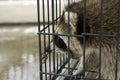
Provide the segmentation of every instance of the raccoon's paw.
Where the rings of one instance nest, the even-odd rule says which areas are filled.
[[[77,71],[76,69],[73,73],[73,75],[79,76],[77,75],[82,75],[83,73],[83,57],[81,57],[79,62],[77,66],[76,65]]]

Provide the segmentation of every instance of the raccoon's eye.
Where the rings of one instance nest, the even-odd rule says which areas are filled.
[[[58,36],[56,34],[53,38],[53,40],[56,46],[64,51],[68,50],[67,49],[67,47],[63,40]]]

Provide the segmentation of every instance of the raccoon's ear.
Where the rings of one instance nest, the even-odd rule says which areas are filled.
[[[67,23],[69,23],[73,30],[76,30],[76,26],[75,28],[78,18],[78,17],[77,13],[71,12],[66,11],[64,14],[65,23],[69,24]]]

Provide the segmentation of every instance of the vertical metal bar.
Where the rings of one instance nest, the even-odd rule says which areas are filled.
[[[59,65],[58,67],[59,64],[58,57],[59,57],[57,52],[57,72],[58,70]]]
[[[55,74],[55,44],[53,42],[53,71]],[[54,0],[52,0],[52,22],[54,22]],[[52,32],[55,33],[54,28],[54,24],[52,24]]]
[[[61,15],[61,0],[59,0],[59,18]],[[59,61],[60,66],[62,66],[62,55],[60,54],[59,59],[60,63]],[[63,1],[64,0],[62,0],[62,1]],[[63,57],[64,57],[64,56],[63,55]]]
[[[61,16],[61,0],[59,0],[59,16]]]
[[[56,20],[58,16],[58,11],[57,13],[58,9],[58,1],[56,0]]]
[[[84,35],[83,40],[83,76],[85,76],[85,55],[86,57],[85,53],[86,43],[86,37]],[[84,18],[83,16],[84,20],[83,18],[84,22],[83,24],[85,25],[81,26],[82,28],[83,26],[83,32],[86,33],[86,0],[84,0]]]
[[[116,59],[115,70],[115,80],[117,80],[117,76],[118,68],[118,57],[119,55],[118,54],[120,50],[119,49],[119,32],[116,38],[117,42],[116,43],[116,57],[115,55]],[[118,22],[118,24],[119,24],[119,23]]]
[[[40,11],[39,0],[37,0],[37,13],[38,25],[38,32],[40,32]]]
[[[45,28],[45,1],[43,0],[42,5],[43,5],[43,26]],[[46,35],[44,34],[44,52],[46,52]],[[45,72],[47,72],[46,59],[45,59]],[[47,74],[45,74],[45,80],[47,80]],[[44,33],[45,33],[45,29],[44,29]],[[47,54],[45,53],[45,54]]]
[[[102,54],[102,31],[103,21],[102,23],[103,19],[103,0],[101,0],[100,9],[101,10],[100,13],[100,33],[99,42],[100,40],[99,44],[100,48],[99,46],[99,77],[97,78],[101,79],[101,65],[102,61],[101,63],[102,56],[101,58]]]
[[[49,6],[49,0],[47,0],[47,5],[48,17],[48,26],[50,24],[50,20],[49,18],[50,16],[48,15],[50,14],[49,10],[50,12],[49,8],[50,4]],[[48,50],[49,58],[49,72],[51,72],[51,55],[49,51]],[[49,49],[51,49],[50,42],[50,35],[48,35],[48,43]],[[50,25],[48,28],[48,33],[50,33]],[[49,76],[50,80],[51,78],[51,73]]]
[[[69,54],[70,50],[69,52],[70,46],[70,36],[68,36],[68,44],[66,45],[68,45],[67,49],[68,59],[70,59],[70,52]],[[70,62],[68,62],[68,74],[71,75],[72,74],[70,68]],[[70,12],[68,8],[68,24],[70,24]],[[68,26],[68,33],[66,34],[70,34],[70,28]],[[68,7],[70,4],[70,0],[68,0]],[[66,37],[67,37],[67,36],[66,35]]]
[[[62,58],[60,53],[60,66],[62,66]]]
[[[38,31],[40,34],[40,7],[39,0],[37,0],[37,11],[38,23]],[[38,34],[38,40],[39,46],[38,44],[39,48],[39,60],[40,60],[42,55],[41,54],[41,35]],[[44,79],[43,78],[41,71],[42,73],[42,62],[41,60],[39,65],[40,67],[39,66],[40,72],[40,80]]]
[[[65,58],[66,55],[64,53],[62,58],[63,60],[64,63],[66,61]]]
[[[117,37],[116,50],[116,59],[115,72],[115,80],[117,80],[118,74],[117,75],[118,69],[118,60],[119,56],[118,58],[119,54],[119,50],[120,52],[119,47],[119,45],[120,41],[119,43],[120,30],[120,0],[118,0],[118,27],[117,31],[118,29],[117,34],[118,34]]]
[[[57,0],[56,1],[56,21],[58,16],[57,14],[58,14],[57,10],[58,11],[57,7],[58,9],[58,4]],[[56,54],[57,56],[56,55],[56,59],[57,67],[56,65],[57,68],[57,72],[58,70],[58,54]],[[56,23],[57,25],[57,22]]]

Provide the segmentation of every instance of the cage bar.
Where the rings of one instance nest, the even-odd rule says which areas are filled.
[[[102,50],[102,44],[103,38],[116,38],[117,42],[116,47],[116,52],[115,56],[116,60],[115,71],[115,80],[117,80],[118,74],[118,63],[119,59],[118,59],[120,55],[119,54],[120,50],[119,50],[120,26],[120,0],[118,0],[118,8],[119,6],[118,13],[118,28],[117,35],[107,34],[103,34],[103,30],[102,28],[103,24],[104,8],[104,0],[100,0],[101,2],[100,6],[99,27],[98,25],[100,32],[98,33],[88,33],[86,32],[87,14],[86,5],[87,7],[86,1],[88,0],[85,0],[83,1],[84,5],[84,9],[83,14],[84,12],[83,19],[83,33],[80,35],[74,34],[74,35],[69,33],[70,29],[68,27],[68,33],[66,34],[60,34],[55,32],[55,29],[57,22],[64,12],[63,11],[63,6],[66,6],[62,3],[67,2],[67,5],[69,5],[72,3],[80,1],[78,0],[42,0],[40,4],[40,0],[37,0],[37,6],[38,24],[38,31],[39,49],[40,69],[40,80],[109,80],[108,78],[103,79],[101,73],[102,55],[103,55]],[[86,64],[86,39],[87,41],[86,36],[98,37],[99,39],[99,64],[98,68],[99,67],[98,71],[90,70],[87,71],[85,64]],[[73,59],[71,58],[70,51],[70,38],[73,38],[71,37],[82,38],[83,38],[83,74],[77,75],[73,75],[73,72],[77,70],[78,70],[78,68],[80,60],[79,58]],[[65,52],[56,51],[58,50],[54,42],[52,42],[54,36],[65,37],[67,37],[68,41],[67,46],[67,51]],[[89,72],[92,74],[97,73],[99,74],[97,79],[89,78],[88,78],[84,75],[87,73]],[[70,13],[68,10],[68,24],[70,24]]]

